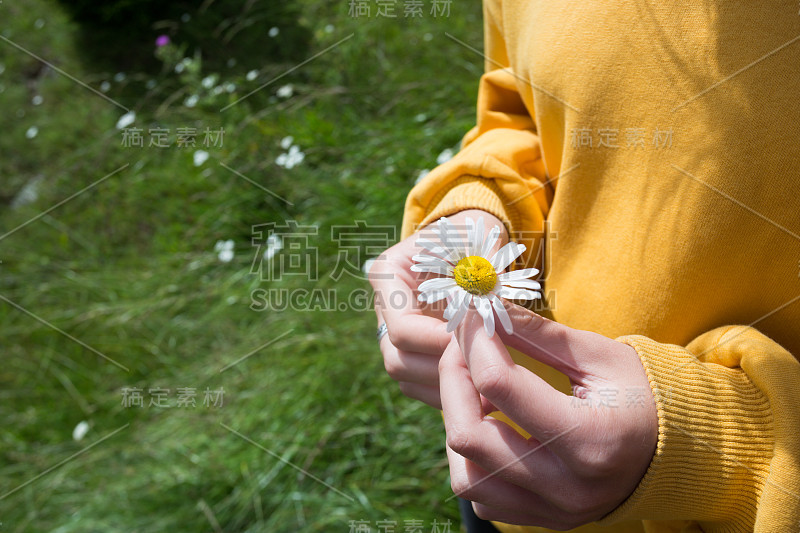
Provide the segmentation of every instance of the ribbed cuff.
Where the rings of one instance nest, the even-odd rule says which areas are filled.
[[[646,337],[629,336],[616,339],[636,349],[646,370],[658,409],[659,435],[656,452],[646,473],[636,490],[622,505],[599,523],[605,525],[632,519],[697,521],[705,532],[744,532],[753,530],[759,499],[767,479],[774,446],[773,418],[768,399],[748,378],[742,370],[713,363],[702,363],[684,347],[658,343]]]
[[[515,229],[519,227],[519,217],[516,210],[508,208],[507,204],[501,199],[501,192],[493,180],[485,179],[472,176],[462,176],[437,193],[429,205],[428,212],[422,221],[421,226],[427,225],[444,216],[449,216],[461,211],[469,209],[477,209],[485,211],[503,221],[510,235],[514,234]]]
[[[521,230],[521,223],[518,211],[510,206],[503,198],[501,191],[494,180],[468,176],[462,176],[437,193],[430,203],[428,211],[418,226],[423,227],[434,222],[442,217],[449,216],[464,210],[476,209],[488,212],[502,221],[508,232],[510,239],[526,245],[526,250],[522,255],[519,264],[532,267],[535,259],[533,252],[538,249],[538,243],[527,242],[516,233]]]

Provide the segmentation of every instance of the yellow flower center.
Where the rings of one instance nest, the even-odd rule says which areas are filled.
[[[454,278],[457,284],[469,293],[476,295],[485,295],[491,292],[497,284],[497,275],[493,266],[487,259],[477,256],[469,256],[459,261],[454,268]]]

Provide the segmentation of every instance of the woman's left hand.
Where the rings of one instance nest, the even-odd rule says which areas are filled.
[[[452,488],[458,496],[472,501],[477,516],[489,520],[567,530],[600,519],[615,509],[634,491],[650,464],[658,438],[658,416],[646,374],[635,348],[600,335],[575,329],[545,319],[524,308],[508,304],[515,334],[501,332],[489,339],[483,329],[483,321],[474,309],[469,311],[440,360],[440,391],[446,429]],[[574,397],[557,391],[532,372],[513,362],[503,343],[566,374],[572,382]],[[532,436],[528,440],[507,424],[485,415],[499,409]]]

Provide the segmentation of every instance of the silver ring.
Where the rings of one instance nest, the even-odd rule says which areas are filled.
[[[378,327],[376,335],[378,343],[379,342],[380,344],[381,339],[388,333],[388,329],[386,323],[383,323]]]

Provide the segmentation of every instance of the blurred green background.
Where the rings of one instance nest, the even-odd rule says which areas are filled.
[[[332,279],[342,248],[331,228],[345,226],[362,235],[348,259],[359,264],[375,253],[371,227],[399,228],[404,198],[418,175],[458,141],[472,123],[482,58],[445,34],[482,48],[480,2],[394,1],[394,18],[375,2],[328,1],[80,2],[29,0],[0,4],[0,312],[2,359],[0,370],[0,530],[9,532],[174,531],[350,531],[359,520],[377,532],[383,519],[400,531],[416,521],[425,533],[449,519],[457,531],[457,508],[451,496],[439,413],[403,396],[385,372],[374,338],[375,319],[369,308],[313,310],[252,306],[253,291],[332,291],[342,300],[370,289],[357,271]],[[254,246],[255,229],[285,226],[288,220],[315,229],[306,246],[316,251],[316,276],[275,276],[274,267],[298,252],[289,246]],[[125,405],[134,389],[142,391],[142,407]],[[204,391],[224,391],[214,406]],[[156,405],[158,389],[166,390],[163,408]],[[156,46],[159,36],[169,37],[169,45]],[[195,407],[185,401],[194,389]]]

